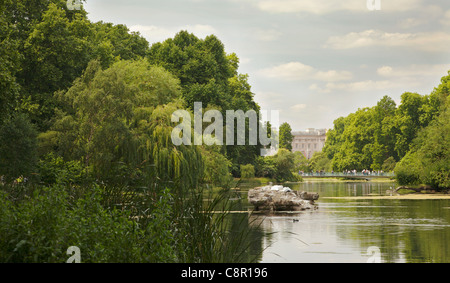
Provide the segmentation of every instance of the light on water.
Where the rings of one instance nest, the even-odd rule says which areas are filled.
[[[260,229],[265,233],[256,235],[254,240],[262,241],[263,254],[259,262],[266,263],[318,263],[351,262],[361,263],[370,262],[373,258],[373,249],[379,249],[380,262],[450,262],[450,209],[450,199],[439,200],[433,199],[418,200],[398,199],[370,199],[363,196],[378,194],[382,195],[395,184],[387,183],[306,183],[291,185],[292,189],[319,193],[321,198],[317,202],[319,210],[297,213],[270,215],[253,215],[260,220]],[[348,199],[345,197],[362,197],[360,201],[356,198]]]

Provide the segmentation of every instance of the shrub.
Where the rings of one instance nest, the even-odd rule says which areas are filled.
[[[241,171],[241,178],[246,179],[254,178],[255,176],[255,169],[253,165],[249,164],[245,165],[241,165],[240,167]]]
[[[0,176],[5,175],[9,181],[22,175],[25,176],[29,176],[35,168],[37,160],[36,152],[37,148],[37,131],[31,123],[26,115],[17,113],[0,126]]]
[[[396,177],[398,184],[403,186],[410,185],[419,185],[422,181],[423,168],[422,163],[418,155],[419,154],[409,152],[400,162],[396,164],[395,171]]]

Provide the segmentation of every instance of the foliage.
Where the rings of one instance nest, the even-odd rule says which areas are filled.
[[[65,162],[62,157],[58,156],[51,152],[38,162],[38,167],[39,177],[40,181],[47,185],[59,184],[63,185],[76,184],[81,184],[85,182],[88,177],[85,173],[84,167],[82,166],[81,162],[77,161],[73,161]]]
[[[30,122],[28,118],[25,114],[15,113],[4,124],[0,126],[0,176],[4,176],[10,180],[19,176],[30,177],[30,175],[36,167],[37,159],[37,131],[34,126]]]
[[[255,169],[253,165],[249,164],[245,165],[241,165],[240,169],[241,173],[241,178],[246,179],[254,178],[255,176]]]
[[[231,100],[231,94],[225,90],[229,79],[234,75],[232,66],[233,61],[229,61],[224,51],[224,45],[214,36],[209,36],[202,40],[191,34],[186,31],[180,31],[173,39],[169,39],[164,42],[154,44],[149,51],[149,60],[151,64],[158,65],[163,67],[173,73],[176,77],[180,79],[183,90],[183,95],[189,106],[193,108],[193,103],[199,101],[203,102],[205,108],[211,103],[220,106],[226,106],[222,109],[232,109],[228,107]]]
[[[257,177],[266,177],[271,179],[275,178],[277,170],[274,158],[270,156],[266,157],[259,156],[256,161],[255,172],[255,173]]]
[[[239,60],[236,54],[226,54],[222,43],[214,34],[202,40],[184,31],[163,43],[156,44],[150,49],[147,41],[137,33],[132,32],[124,25],[89,21],[85,9],[69,10],[66,0],[5,0],[0,2],[0,112],[0,174],[2,178],[0,193],[0,262],[64,262],[67,258],[66,250],[70,244],[81,248],[83,262],[246,262],[248,222],[228,218],[230,192],[226,190],[218,196],[211,196],[212,203],[204,203],[203,183],[227,188],[232,179],[231,173],[239,174],[239,164],[256,164],[260,146],[227,147],[223,146],[174,146],[171,141],[172,124],[171,115],[177,110],[190,108],[193,101],[202,101],[204,107],[216,107],[222,111],[234,109],[259,111],[246,74],[238,74]],[[9,181],[20,176],[20,182],[30,175],[27,182],[4,185],[3,174]],[[252,126],[246,121],[246,131]]]
[[[238,73],[239,60],[235,53],[226,55],[223,43],[214,35],[208,36],[204,39],[200,39],[186,31],[181,31],[173,38],[160,43],[153,44],[149,52],[148,59],[151,64],[163,67],[180,80],[182,90],[181,95],[186,102],[188,108],[193,109],[195,102],[202,102],[204,109],[214,105],[225,116],[225,110],[241,110],[245,112],[253,110],[259,113],[260,107],[254,100],[254,95],[248,82],[248,75]],[[239,165],[244,164],[254,164],[259,153],[260,145],[252,146],[248,145],[244,147],[236,146],[228,146],[223,150],[226,154],[228,160],[232,162],[231,170],[234,176],[239,176]],[[246,121],[246,131],[248,132],[250,126]]]
[[[321,152],[315,152],[313,155],[313,156],[310,161],[310,167],[313,171],[317,171],[330,172],[332,171],[331,165],[331,161],[330,161],[325,153]]]
[[[395,170],[397,182],[401,185],[417,185],[421,184],[422,177],[423,173],[423,165],[421,160],[417,154],[409,153],[396,165]]]
[[[390,157],[384,161],[382,166],[382,170],[385,172],[391,172],[395,169],[396,163],[395,159],[392,157]]]
[[[207,146],[205,145],[200,147],[200,151],[202,155],[202,159],[204,163],[205,172],[204,173],[204,179],[205,183],[211,184],[216,186],[225,187],[232,181],[232,177],[230,171],[232,164],[220,151],[220,146]]]
[[[279,129],[279,148],[282,149],[286,149],[290,151],[292,151],[292,143],[293,139],[292,130],[291,126],[287,123],[286,122],[282,124]]]
[[[74,201],[71,194],[62,186],[54,186],[46,188],[37,188],[33,190],[31,195],[18,201],[11,198],[16,189],[9,187],[8,193],[1,191],[0,210],[4,213],[0,214],[0,232],[1,236],[0,247],[0,262],[55,262],[64,263],[68,258],[66,251],[69,246],[78,246],[81,251],[81,260],[86,263],[93,262],[173,262],[175,258],[174,245],[171,225],[168,217],[171,213],[171,206],[164,200],[171,200],[164,191],[155,211],[155,216],[146,226],[142,227],[128,217],[127,212],[120,211],[115,209],[109,210],[101,206],[102,196],[102,191],[100,187],[96,186],[89,188],[85,194]]]
[[[161,68],[149,66],[146,61],[120,61],[103,71],[97,61],[92,61],[81,78],[76,80],[71,88],[67,92],[58,94],[61,107],[50,132],[41,137],[41,144],[46,144],[48,148],[56,148],[60,156],[67,160],[78,160],[97,178],[108,179],[117,177],[125,180],[129,174],[153,171],[150,175],[156,175],[163,179],[184,178],[190,185],[194,180],[187,181],[200,175],[192,172],[202,170],[199,154],[195,148],[180,147],[176,148],[172,146],[170,139],[172,129],[171,114],[184,106],[179,102],[174,102],[179,95],[178,81]],[[191,159],[191,164],[186,164],[188,155]],[[199,160],[198,166],[193,163],[195,159]],[[57,144],[48,146],[53,141]],[[188,174],[181,167],[193,174]],[[156,173],[152,168],[156,165]]]
[[[437,189],[450,188],[450,154],[449,150],[450,146],[450,110],[448,102],[441,114],[436,120],[432,121],[428,127],[422,131],[414,142],[414,147],[397,166],[395,170],[397,174],[397,179],[399,183],[407,185],[416,185],[420,183],[429,185]]]
[[[0,109],[2,114],[17,108],[27,113],[40,130],[47,130],[54,115],[55,102],[53,96],[54,91],[67,90],[75,79],[80,76],[91,60],[98,59],[105,69],[119,59],[135,59],[145,56],[149,48],[146,40],[136,33],[130,33],[126,26],[107,24],[100,22],[94,24],[88,20],[86,11],[82,8],[73,10],[68,9],[66,0],[38,0],[34,1],[24,0],[6,0],[1,2],[0,30],[1,64],[0,83],[7,91],[1,104],[6,109]]]
[[[280,149],[274,157],[275,162],[276,166],[276,172],[275,179],[277,179],[277,181],[295,181],[299,180],[294,176],[293,171],[295,167],[294,160],[294,154],[288,150],[286,149]]]
[[[304,153],[297,151],[299,152],[294,152],[294,161],[295,167],[294,172],[300,172],[298,171],[308,172],[311,170],[310,163],[308,159],[302,154]]]
[[[334,129],[329,130],[324,151],[332,162],[333,169],[337,171],[370,169],[375,170],[382,170],[384,165],[391,170],[394,164],[402,159],[410,150],[414,140],[422,129],[426,128],[437,116],[445,101],[443,97],[448,96],[436,90],[432,94],[425,96],[408,92],[403,94],[401,104],[397,107],[394,101],[388,96],[383,97],[375,107],[360,109],[346,117],[342,117],[334,121]]]

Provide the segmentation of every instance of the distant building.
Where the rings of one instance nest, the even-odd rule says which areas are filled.
[[[327,129],[317,129],[311,128],[305,131],[293,132],[292,133],[293,136],[292,149],[293,152],[302,152],[307,159],[311,159],[315,152],[321,152],[325,145]]]

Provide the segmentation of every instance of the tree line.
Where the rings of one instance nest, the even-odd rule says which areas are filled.
[[[363,108],[345,117],[341,117],[334,121],[334,128],[327,133],[327,139],[323,152],[318,154],[327,166],[333,170],[340,172],[347,170],[381,170],[395,172],[399,183],[403,185],[414,185],[425,184],[437,189],[450,188],[450,134],[449,130],[450,122],[450,99],[449,95],[450,74],[441,78],[441,83],[428,95],[421,95],[417,93],[406,92],[401,97],[401,103],[397,106],[393,99],[388,96],[383,97],[374,107]]]
[[[223,43],[214,35],[201,39],[186,31],[181,31],[171,39],[151,45],[138,33],[132,32],[124,25],[90,21],[84,9],[68,10],[66,0],[5,0],[0,3],[0,200],[0,261],[60,261],[65,254],[64,244],[79,245],[86,261],[192,262],[233,261],[250,260],[244,236],[230,235],[228,225],[239,226],[224,220],[226,215],[217,216],[213,211],[219,204],[221,212],[229,209],[227,201],[235,177],[241,177],[241,165],[259,166],[261,146],[174,146],[171,141],[173,126],[171,116],[176,110],[185,109],[192,112],[194,102],[203,102],[204,111],[215,109],[223,112],[232,109],[260,111],[248,82],[248,75],[238,73],[239,59],[235,53],[227,54]],[[204,199],[212,187],[225,188],[214,196],[214,201],[205,204]],[[276,165],[283,160],[275,160],[276,176],[281,176]]]

